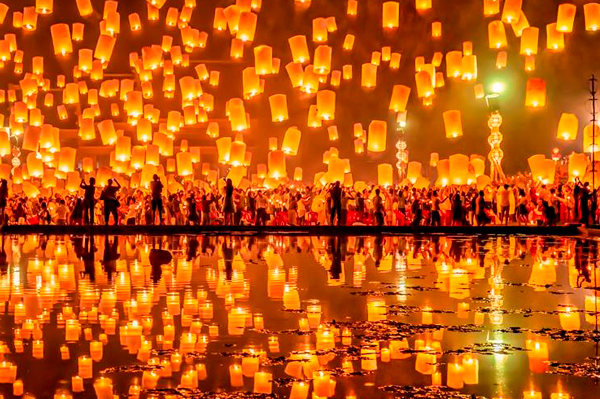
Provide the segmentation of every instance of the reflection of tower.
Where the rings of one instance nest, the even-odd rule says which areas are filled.
[[[405,138],[405,133],[404,129],[406,126],[406,112],[398,113],[397,120],[398,134],[398,138],[396,142],[396,150],[397,148],[396,157],[397,161],[396,166],[398,173],[398,175],[401,181],[406,177],[406,172],[408,161],[408,157],[407,144]]]
[[[505,176],[501,165],[504,154],[500,146],[503,140],[503,136],[499,129],[502,124],[502,117],[499,110],[493,111],[488,120],[488,126],[491,131],[488,140],[491,149],[488,156],[491,166],[491,171],[490,176],[493,181],[503,180]]]

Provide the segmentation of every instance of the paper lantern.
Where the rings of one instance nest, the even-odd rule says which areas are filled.
[[[362,139],[355,139],[354,142],[354,146],[355,152],[356,154],[360,154],[364,153],[364,143]]]
[[[554,182],[555,170],[555,162],[550,159],[546,159],[544,155],[539,154],[533,156],[528,159],[528,163],[530,167],[532,175],[533,180],[542,182],[544,184],[551,184]]]
[[[217,149],[218,155],[218,162],[224,164],[228,164],[230,157],[230,153],[232,141],[230,137],[223,137],[216,140]]]
[[[130,161],[131,155],[131,138],[127,136],[121,136],[117,138],[115,149],[115,156],[116,160],[123,162]]]
[[[338,129],[337,131],[337,126],[333,125],[327,128],[329,140],[332,141],[337,141],[339,138]]]
[[[64,147],[60,150],[58,166],[58,170],[65,173],[73,172],[75,168],[76,154],[76,149],[74,148]]]
[[[484,0],[484,15],[487,16],[491,16],[499,13],[500,11],[500,0]]]
[[[242,99],[237,98],[229,99],[228,105],[229,119],[232,130],[237,131],[242,131],[248,128],[247,120],[246,115],[244,104]]]
[[[386,149],[387,122],[378,120],[374,120],[369,124],[368,135],[368,140],[367,147],[368,151],[375,152],[384,152]]]
[[[411,88],[407,86],[401,85],[394,85],[390,102],[389,109],[397,113],[400,112],[405,112],[408,102],[411,90]]]
[[[301,133],[300,130],[294,127],[291,127],[286,130],[282,144],[281,150],[286,154],[294,156],[297,155],[298,150],[301,137]]]
[[[107,63],[110,59],[116,42],[116,38],[112,36],[106,35],[101,34],[98,38],[94,52],[94,58],[100,60],[103,64]]]
[[[477,178],[485,173],[485,159],[481,157],[474,157],[472,156],[470,163],[471,168],[475,177]]]
[[[431,75],[426,71],[421,71],[416,73],[415,77],[417,89],[418,96],[419,98],[430,97],[432,96],[434,92]]]
[[[193,166],[190,152],[180,152],[176,154],[177,175],[184,177],[189,176],[193,174]]]
[[[462,123],[461,112],[458,110],[451,110],[443,112],[443,116],[444,124],[447,138],[456,138],[462,136],[463,132]]]
[[[463,56],[461,51],[451,51],[446,54],[446,77],[457,78],[462,75],[462,60]]]
[[[264,45],[261,45],[254,48],[255,66],[256,73],[259,75],[267,75],[273,73],[273,68],[272,47]]]
[[[451,184],[456,185],[463,185],[468,183],[469,170],[469,166],[470,162],[468,156],[461,154],[454,154],[449,157],[449,180]]]
[[[342,48],[347,51],[351,51],[353,48],[355,40],[355,36],[351,34],[347,34],[345,37]]]
[[[286,65],[285,68],[288,74],[291,83],[293,88],[301,87],[303,83],[304,72],[300,63],[295,63],[293,62]]]
[[[53,24],[50,28],[53,46],[55,55],[60,55],[64,56],[73,52],[71,37],[69,27],[67,24]]]
[[[319,75],[326,75],[330,73],[331,68],[332,48],[326,45],[320,45],[315,49],[314,58],[313,72]]]
[[[424,11],[428,10],[432,8],[432,0],[415,0],[415,6],[418,11]]]
[[[250,42],[254,40],[257,22],[257,15],[252,12],[242,12],[240,16],[238,31],[236,34],[236,38],[241,40],[244,42]]]
[[[437,38],[443,37],[442,36],[442,23],[437,21],[432,23],[432,37]]]
[[[310,61],[310,57],[307,42],[306,36],[302,35],[297,35],[289,38],[288,41],[292,55],[293,62],[302,64]]]
[[[320,119],[325,120],[329,120],[334,119],[335,115],[336,95],[334,91],[328,90],[323,90],[318,92],[317,93],[317,114]]]
[[[507,65],[507,61],[508,53],[505,51],[501,51],[497,54],[496,63],[496,67],[499,69],[505,68]]]
[[[35,12],[39,14],[51,14],[53,11],[53,0],[36,0],[35,7]]]
[[[379,164],[378,167],[378,185],[386,187],[393,185],[393,168],[391,164],[384,163],[386,164]]]
[[[476,84],[473,88],[476,99],[481,99],[485,97],[485,90],[483,84]]]
[[[583,133],[583,151],[588,153],[600,151],[600,127],[597,123],[593,129],[591,123],[584,128]]]
[[[570,181],[574,181],[576,177],[577,178],[582,178],[586,173],[589,163],[588,157],[582,153],[574,153],[569,156],[568,168],[569,178]]]
[[[531,55],[537,54],[538,49],[538,45],[539,29],[535,27],[529,27],[524,29],[522,33],[521,39],[520,54]]]
[[[516,37],[521,37],[524,30],[530,26],[529,22],[526,16],[522,10],[521,11],[519,17],[519,19],[515,22],[511,24],[514,33]]]
[[[36,152],[30,152],[26,158],[26,164],[29,176],[38,178],[42,176],[44,167],[43,162],[41,157],[38,158]]]
[[[268,155],[268,176],[271,178],[278,179],[283,178],[287,176],[286,167],[285,152],[276,150],[274,151],[270,151]]]
[[[588,3],[583,6],[584,10],[585,22],[586,30],[596,32],[600,27],[600,4],[596,3]]]
[[[538,78],[530,78],[527,83],[526,94],[526,106],[535,108],[544,107],[546,102],[546,83],[544,79]]]
[[[508,24],[512,24],[514,22],[518,21],[522,8],[522,0],[506,0],[504,4],[502,15],[502,21]]]
[[[388,1],[383,3],[382,28],[392,29],[399,27],[399,3],[395,1]]]
[[[534,71],[535,69],[535,56],[533,55],[529,55],[525,57],[525,71],[530,72]]]
[[[567,113],[563,113],[559,121],[558,128],[557,137],[562,140],[569,141],[575,140],[577,136],[579,126],[579,122],[577,116],[573,114]]]
[[[269,145],[269,151],[272,151],[277,150],[278,144],[277,144],[278,142],[277,137],[269,137],[268,143]]]
[[[558,10],[557,21],[557,30],[564,33],[569,33],[573,31],[573,26],[576,13],[576,5],[567,3],[559,4]]]
[[[547,49],[557,51],[561,51],[565,48],[564,39],[564,33],[557,30],[557,26],[555,22],[547,25]]]
[[[81,119],[79,123],[79,131],[78,133],[82,140],[91,140],[95,139],[96,135],[94,123],[95,122],[91,119]]]
[[[2,157],[11,154],[11,146],[9,137],[8,132],[4,130],[0,130],[0,157]]]
[[[237,140],[231,143],[230,156],[229,163],[234,166],[244,165],[245,160],[246,148],[246,144],[242,141],[237,141]]]
[[[465,80],[476,80],[478,72],[477,63],[477,57],[474,55],[470,55],[468,56],[464,56],[462,62],[462,74],[463,72],[462,79]]]
[[[421,175],[422,171],[422,165],[420,162],[412,161],[414,162],[409,162],[407,168],[407,179],[414,185],[417,180]]]
[[[369,88],[376,86],[377,82],[377,66],[370,63],[366,63],[362,65],[361,84],[362,87]]]
[[[313,42],[318,43],[322,43],[327,42],[328,38],[327,19],[319,17],[312,20],[312,38]]]
[[[242,70],[243,92],[245,98],[250,98],[260,93],[261,91],[261,87],[260,80],[256,72],[255,68],[249,67]]]
[[[269,99],[272,121],[275,122],[281,122],[288,119],[287,99],[285,94],[275,94],[270,96],[269,95]]]
[[[167,121],[166,126],[167,130],[174,133],[179,132],[180,128],[182,124],[182,116],[180,112],[178,111],[169,111],[167,117]]]

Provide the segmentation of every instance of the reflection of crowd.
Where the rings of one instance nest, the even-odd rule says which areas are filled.
[[[480,190],[473,186],[459,186],[419,189],[408,186],[381,187],[377,186],[345,187],[338,183],[327,186],[308,186],[297,183],[269,189],[235,188],[230,180],[220,181],[218,187],[196,187],[190,182],[177,192],[168,192],[156,174],[148,190],[122,188],[117,179],[110,179],[105,187],[97,187],[93,178],[87,183],[82,180],[80,194],[55,194],[45,197],[28,198],[21,193],[10,193],[6,180],[0,184],[0,210],[3,223],[22,224],[110,224],[147,225],[155,224],[188,225],[317,225],[464,226],[515,224],[553,225],[571,223],[591,224],[598,220],[597,194],[587,183],[573,182],[548,186],[528,180],[515,180],[508,184],[489,185]]]

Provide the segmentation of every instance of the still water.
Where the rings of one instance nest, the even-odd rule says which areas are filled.
[[[6,397],[23,394],[38,398],[188,397],[211,398],[388,398],[397,397],[460,398],[467,397],[553,399],[600,397],[599,308],[598,270],[594,269],[599,251],[598,242],[588,239],[519,236],[486,238],[435,236],[354,237],[342,238],[320,237],[94,236],[27,236],[3,236],[0,258],[1,337],[0,391]]]

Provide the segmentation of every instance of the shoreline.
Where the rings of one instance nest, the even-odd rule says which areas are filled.
[[[578,225],[549,226],[504,226],[464,227],[442,226],[438,227],[424,226],[415,227],[407,226],[265,226],[221,226],[151,225],[127,225],[111,226],[99,225],[89,226],[67,225],[9,225],[0,227],[0,233],[17,235],[36,234],[59,235],[137,235],[141,234],[150,236],[195,234],[200,235],[248,235],[252,236],[271,235],[302,236],[352,236],[385,235],[464,235],[468,236],[487,235],[532,235],[555,236],[575,236],[586,235],[586,231]]]

